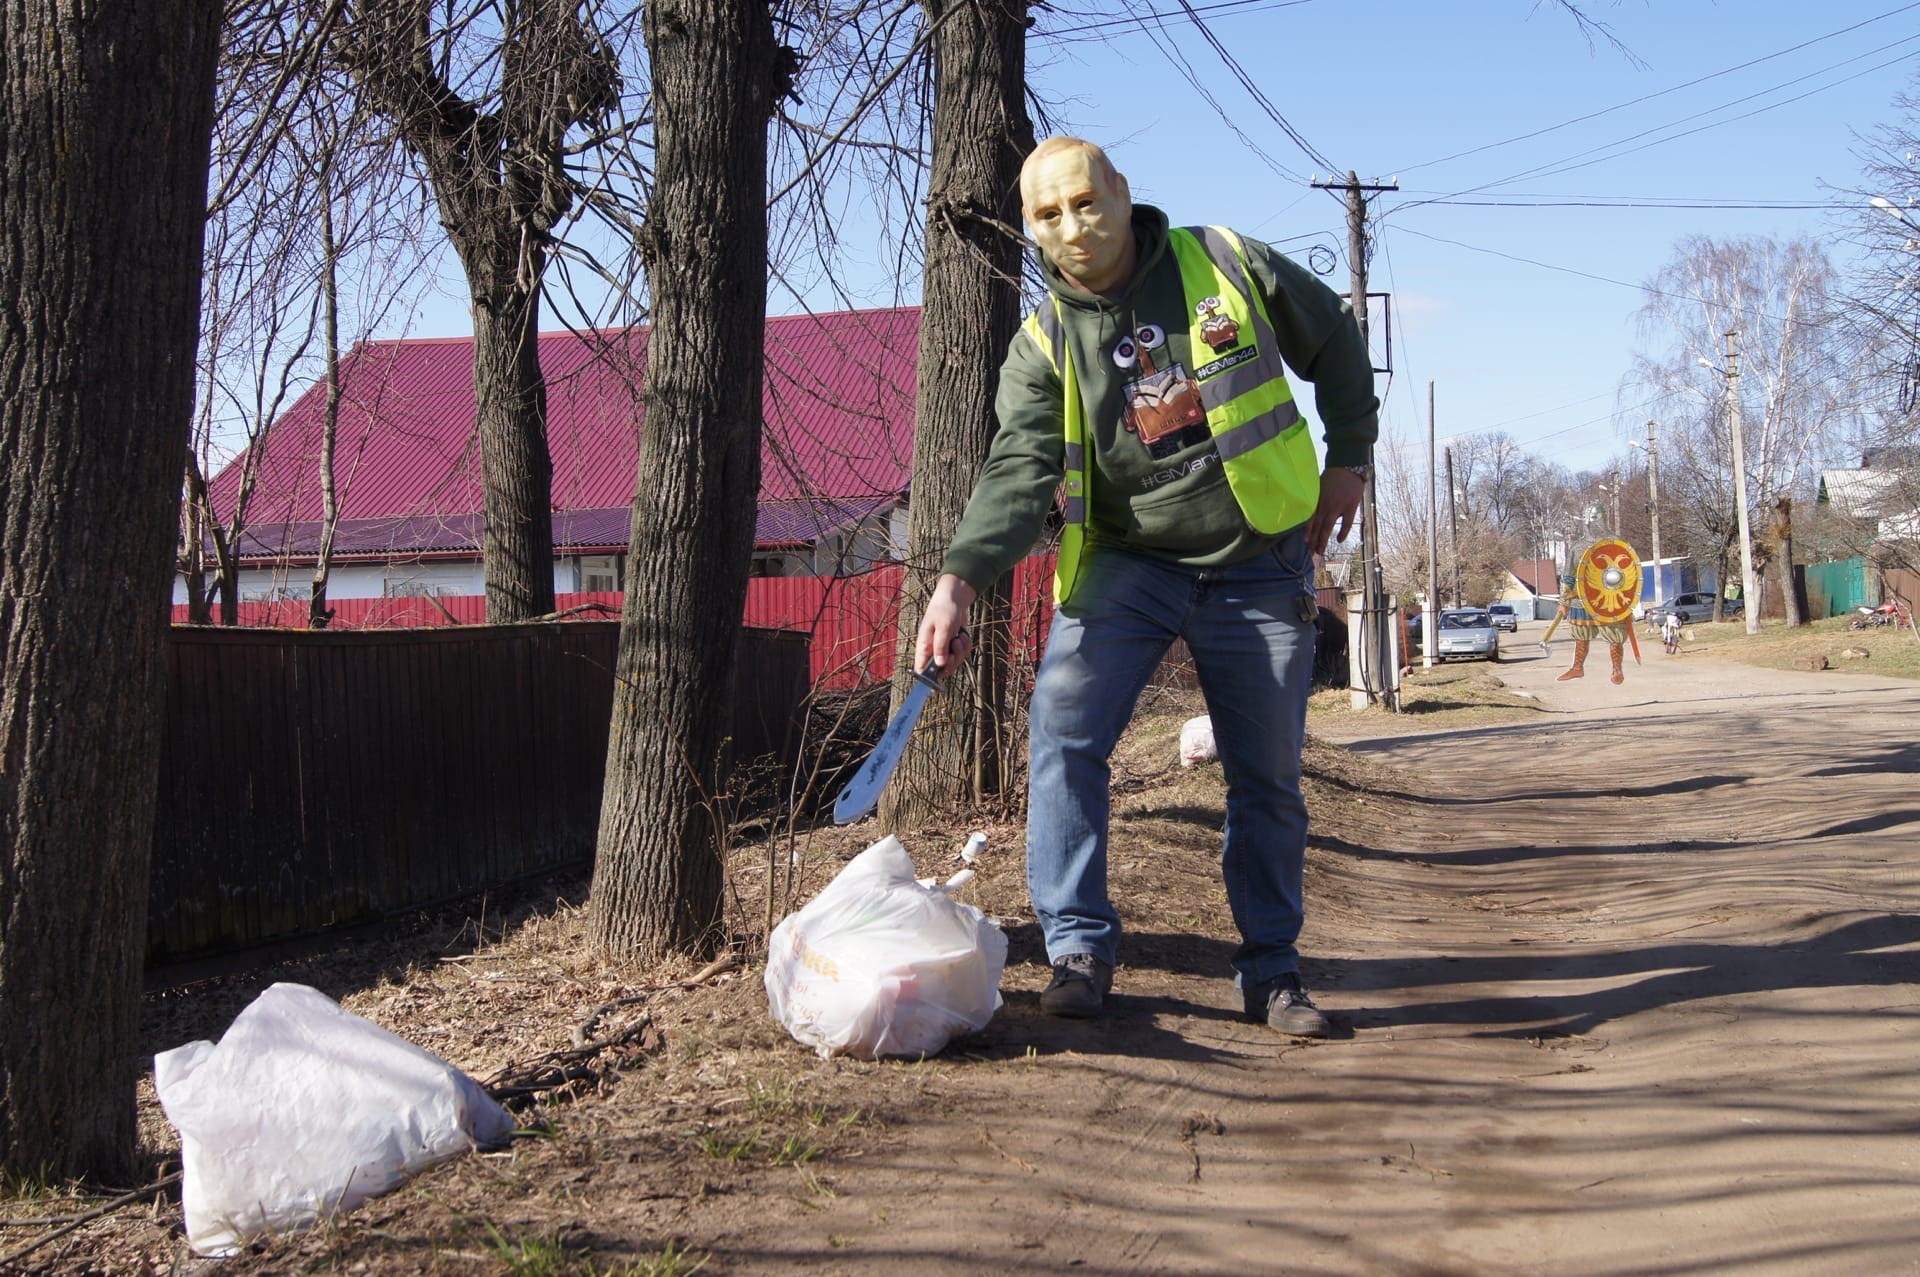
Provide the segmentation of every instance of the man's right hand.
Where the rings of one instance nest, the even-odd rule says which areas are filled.
[[[930,662],[949,670],[965,660],[973,648],[973,641],[966,628],[968,610],[977,593],[972,586],[958,576],[948,573],[938,579],[922,617],[918,632],[913,663],[916,672],[924,672]]]

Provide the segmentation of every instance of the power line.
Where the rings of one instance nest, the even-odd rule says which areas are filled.
[[[1645,291],[1641,285],[1633,284],[1569,267],[1561,266],[1432,234],[1401,225],[1395,225],[1397,231],[1476,252],[1483,253],[1516,262],[1617,286],[1639,292]]]
[[[1308,156],[1331,170],[1340,167],[1315,147],[1280,113],[1278,109],[1254,82],[1238,61],[1210,30],[1197,10],[1186,0],[1178,0],[1186,15],[1261,110]]]
[[[1442,197],[1419,201],[1424,206],[1541,208],[1558,207],[1747,211],[1837,211],[1854,208],[1854,203],[1841,201],[1800,202],[1783,200],[1769,201],[1683,197],[1535,196],[1506,199],[1461,199]]]
[[[1920,7],[1920,0],[1911,3],[1789,47],[1692,80],[1498,142],[1489,143],[1434,160],[1399,167],[1396,171],[1404,173],[1465,157],[1548,134],[1723,77],[1802,50]]]
[[[1817,86],[1795,96],[1759,106],[1751,110],[1719,120],[1710,121],[1694,128],[1654,138],[1638,146],[1589,159],[1579,163],[1564,162],[1558,168],[1547,164],[1477,188],[1482,190],[1503,185],[1508,182],[1530,177],[1542,177],[1553,176],[1607,161],[1621,158],[1661,145],[1784,107],[1852,81],[1910,60],[1916,55],[1911,52],[1907,52],[1825,84]],[[1646,137],[1662,128],[1670,128],[1689,119],[1695,119],[1777,90],[1807,77],[1799,78],[1746,97],[1676,121],[1597,147],[1568,158],[1574,160],[1613,146],[1617,146]],[[1869,56],[1895,46],[1889,45],[1860,56]],[[1909,43],[1914,40],[1920,40],[1920,35],[1916,35],[1898,43]]]
[[[1256,156],[1279,176],[1292,183],[1304,183],[1304,176],[1280,163],[1242,130],[1237,122],[1203,82],[1186,60],[1171,32],[1167,31],[1157,16],[1152,24],[1158,33],[1141,23],[1142,30],[1167,60],[1172,63],[1196,94],[1212,108],[1216,115],[1250,152]]]
[[[1486,191],[1525,179],[1556,175],[1632,154],[1790,104],[1911,58],[1909,52],[1794,96],[1758,107],[1753,110],[1648,141],[1638,146],[1589,159],[1584,158],[1646,138],[1656,133],[1734,107],[1893,48],[1920,40],[1920,35],[1910,35],[1858,55],[1718,105],[1567,156],[1510,175],[1458,190],[1444,197],[1416,201],[1398,207],[1395,212]]]
[[[1184,16],[1179,9],[1156,10],[1149,9],[1132,12],[1125,16],[1102,19],[1075,26],[1036,31],[1033,38],[1040,41],[1059,43],[1074,43],[1099,38],[1085,33],[1100,32],[1142,25],[1145,20]],[[1200,13],[1218,13],[1229,16],[1242,16],[1304,5],[1312,0],[1223,0],[1217,3],[1194,6],[1192,11]]]

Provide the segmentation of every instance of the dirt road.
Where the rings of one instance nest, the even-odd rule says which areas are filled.
[[[1350,748],[1312,750],[1307,975],[1340,1028],[1328,1042],[1296,1044],[1243,1021],[1227,978],[1232,942],[1217,866],[1222,791],[1217,768],[1183,772],[1170,761],[1185,701],[1161,705],[1124,747],[1115,807],[1114,893],[1127,925],[1110,1016],[1088,1024],[1038,1014],[1045,964],[1025,900],[1016,828],[996,828],[973,897],[1008,923],[1007,1004],[985,1031],[924,1062],[816,1060],[770,1019],[758,971],[648,998],[648,1037],[506,1153],[456,1160],[319,1232],[275,1241],[222,1272],[685,1272],[696,1261],[707,1274],[1633,1274],[1920,1273],[1920,744],[1920,686],[1831,673],[1773,672],[1650,649],[1617,688],[1596,659],[1581,682],[1556,683],[1571,647],[1540,657],[1537,623],[1506,639],[1498,675],[1541,706],[1523,725],[1420,732],[1421,716],[1341,715],[1314,728]],[[298,974],[476,1073],[557,1041],[636,977],[594,959],[579,909],[516,921],[499,949],[385,962],[372,976],[333,959]],[[136,1215],[119,1238],[75,1238],[69,1257],[124,1255],[104,1271],[171,1271],[178,1233]],[[964,831],[934,828],[904,838],[928,872],[946,872]],[[821,880],[873,833],[856,825],[809,846]],[[148,1007],[159,1047],[191,1037],[169,997]],[[751,893],[755,851],[734,872]],[[237,1009],[251,988],[218,990]]]
[[[1018,995],[969,1058],[925,1064],[924,1108],[858,1170],[841,1170],[828,1217],[723,1243],[716,1254],[726,1271],[1573,1274],[1920,1272],[1920,847],[1919,687],[1843,675],[1772,672],[1651,649],[1619,688],[1603,674],[1556,684],[1571,645],[1539,658],[1535,627],[1507,639],[1501,677],[1542,701],[1540,721],[1517,727],[1355,739],[1351,748],[1425,778],[1429,799],[1325,854],[1305,948],[1315,985],[1346,1031],[1326,1044],[1289,1045],[1237,1020],[1218,974],[1225,955],[1136,934],[1112,1022],[1092,1027],[1043,1020]]]

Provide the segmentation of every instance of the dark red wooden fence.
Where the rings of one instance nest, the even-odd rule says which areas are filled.
[[[807,632],[811,637],[810,670],[815,686],[838,691],[888,680],[895,666],[895,632],[904,568],[889,565],[855,577],[772,577],[751,579],[743,619],[747,626]],[[328,631],[452,627],[484,624],[484,596],[407,597],[333,600],[329,606],[335,612]],[[1014,569],[1015,636],[1036,658],[1051,617],[1052,555],[1031,557]],[[245,627],[304,629],[308,621],[305,600],[241,603],[240,624]],[[617,617],[625,604],[619,592],[563,593],[555,598],[558,613],[590,608]],[[177,626],[188,622],[186,605],[174,605],[173,619]]]
[[[544,872],[590,863],[597,834],[619,623],[601,620],[494,627],[318,631],[177,627],[170,632],[166,734],[154,835],[148,930],[150,962],[226,951],[447,901]],[[796,719],[808,689],[806,636],[753,628],[743,633],[734,722],[735,758],[772,754],[791,760]]]

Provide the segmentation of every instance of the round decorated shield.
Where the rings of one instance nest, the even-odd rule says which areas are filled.
[[[1591,545],[1583,552],[1576,569],[1576,587],[1581,601],[1590,615],[1600,622],[1614,622],[1630,617],[1639,594],[1641,573],[1636,552],[1624,540],[1608,537]]]

